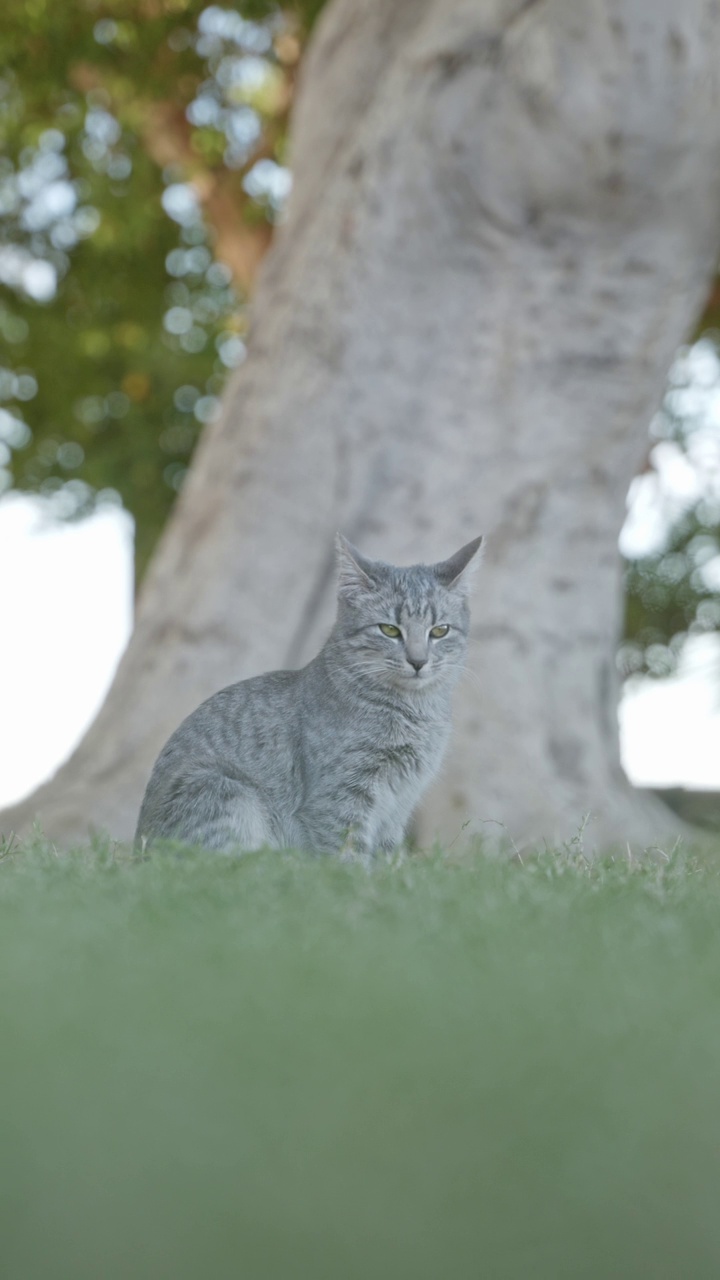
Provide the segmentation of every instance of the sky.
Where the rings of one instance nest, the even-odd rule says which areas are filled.
[[[0,728],[0,808],[22,798],[53,773],[80,740],[99,709],[130,636],[133,604],[132,519],[124,510],[109,507],[84,520],[71,523],[58,522],[45,499],[12,493],[0,499]],[[637,680],[628,686],[619,711],[622,757],[627,773],[636,785],[720,787],[720,644],[713,636],[700,636],[688,644],[677,678],[660,681]],[[636,483],[625,538],[628,546],[651,545],[657,530],[657,502]],[[671,461],[650,483],[670,490],[688,479],[679,474],[673,479]]]
[[[22,798],[53,773],[79,741],[99,709],[130,636],[133,604],[132,519],[119,508],[108,508],[79,522],[61,523],[49,512],[47,500],[11,493],[0,499],[0,808]]]
[[[705,636],[692,639],[686,647],[677,676],[670,679],[632,681],[627,685],[619,710],[621,750],[625,771],[635,784],[641,786],[682,786],[705,789],[720,789],[720,644],[715,636]]]

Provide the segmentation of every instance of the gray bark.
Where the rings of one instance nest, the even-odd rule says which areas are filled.
[[[332,535],[338,527],[367,554],[401,562],[439,559],[482,530],[488,549],[475,596],[472,671],[458,699],[454,744],[443,776],[422,815],[421,836],[453,839],[469,818],[472,832],[505,829],[514,840],[569,838],[589,811],[591,841],[654,839],[670,824],[661,803],[633,792],[620,772],[613,671],[622,597],[617,542],[629,482],[641,458],[668,365],[702,305],[720,239],[720,10],[714,0],[404,0],[336,0],[323,16],[308,55],[294,121],[293,166],[296,177],[289,215],[267,263],[256,299],[249,358],[226,394],[221,421],[208,430],[145,584],[135,634],[105,707],[79,751],[51,783],[6,816],[0,827],[24,826],[36,812],[50,835],[62,841],[84,836],[91,825],[128,838],[153,758],[178,721],[212,690],[256,672],[306,662],[322,642],[333,611]]]

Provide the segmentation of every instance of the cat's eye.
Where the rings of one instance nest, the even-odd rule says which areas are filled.
[[[380,629],[383,634],[390,638],[399,638],[401,634],[400,628],[390,624],[378,624]]]
[[[449,625],[440,625],[433,627],[430,631],[430,636],[437,639],[445,637],[449,631]]]

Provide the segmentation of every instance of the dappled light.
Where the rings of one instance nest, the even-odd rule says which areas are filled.
[[[225,378],[245,357],[245,297],[290,190],[290,176],[284,161],[286,123],[295,70],[313,6],[290,14],[260,2],[250,18],[216,5],[159,3],[149,24],[142,0],[131,0],[98,17],[94,5],[72,7],[48,28],[45,7],[16,4],[0,38],[8,54],[0,80],[0,221],[0,333],[7,344],[0,363],[0,492],[14,485],[42,493],[61,517],[86,515],[116,491],[136,519],[136,564],[141,574],[185,475],[200,429],[215,416]],[[184,387],[194,391],[193,405],[179,409],[176,392]]]

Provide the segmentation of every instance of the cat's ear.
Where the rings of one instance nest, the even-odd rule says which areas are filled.
[[[465,545],[447,560],[434,565],[433,572],[442,585],[447,589],[457,589],[468,590],[481,558],[478,554],[484,539],[480,536]]]
[[[339,533],[336,533],[336,545],[338,569],[338,593],[350,597],[371,592],[375,587],[372,577],[373,564],[364,558],[350,542]]]

